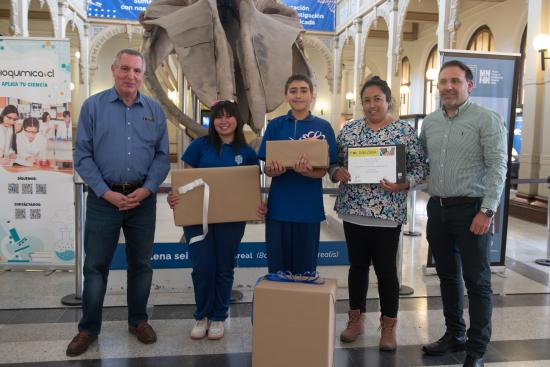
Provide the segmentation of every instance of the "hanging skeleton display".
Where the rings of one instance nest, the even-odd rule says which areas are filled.
[[[140,21],[144,27],[143,51],[146,59],[146,82],[154,95],[164,106],[170,120],[184,126],[195,135],[204,135],[206,130],[184,113],[170,100],[155,75],[155,70],[168,55],[175,51],[185,77],[191,89],[201,102],[207,106],[218,100],[237,100],[241,117],[258,133],[264,125],[265,114],[274,110],[283,102],[285,81],[293,72],[313,76],[304,54],[300,35],[303,30],[295,10],[273,0],[154,0],[142,15]]]

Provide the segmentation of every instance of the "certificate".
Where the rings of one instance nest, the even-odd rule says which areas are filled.
[[[406,157],[404,145],[386,145],[382,146],[348,147],[348,171],[351,177],[350,184],[372,184],[379,183],[383,178],[393,183],[401,183],[405,181],[406,175]]]

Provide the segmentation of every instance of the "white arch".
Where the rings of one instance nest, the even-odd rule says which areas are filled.
[[[70,22],[70,26],[76,28],[78,35],[80,47],[83,48],[85,44],[85,38],[84,40],[85,35],[84,24],[83,20],[79,17],[75,16],[74,17],[69,19],[68,15],[67,17],[66,15],[66,20],[64,25],[63,26],[64,30],[68,27]]]
[[[127,34],[130,40],[134,34],[142,35],[144,30],[141,26],[125,25],[117,25],[115,26],[109,26],[100,31],[94,38],[91,43],[89,50],[89,77],[90,81],[92,80],[96,70],[98,69],[98,58],[101,50],[104,45],[112,38],[120,34]]]
[[[376,18],[378,17],[382,17],[388,26],[388,28],[391,23],[390,18],[390,14],[392,10],[393,4],[391,1],[388,1],[376,8],[376,13],[375,11]]]
[[[306,35],[303,39],[304,45],[315,49],[320,52],[327,66],[328,71],[325,77],[328,82],[330,92],[333,92],[334,70],[334,64],[332,54],[328,47],[320,40],[314,36],[310,36]]]
[[[343,69],[342,71],[343,55],[344,49],[347,45],[348,41],[355,49],[355,40],[356,34],[350,34],[346,32],[340,35],[339,40],[340,49],[338,50],[339,52],[337,59],[338,65],[336,89],[336,93],[340,93],[341,89],[342,79]]]
[[[43,8],[44,4],[47,4],[49,9],[50,17],[52,24],[52,25],[54,32],[54,37],[59,38],[62,36],[59,34],[58,23],[58,6],[57,1],[53,0],[37,0],[41,8]],[[30,5],[33,0],[27,0],[27,10],[26,8],[27,14],[24,16],[26,16],[28,20],[28,17],[30,9]]]
[[[363,37],[361,43],[363,50],[359,53],[361,56],[361,74],[359,79],[362,84],[365,80],[366,82],[367,75],[365,75],[366,57],[365,52],[366,52],[368,36],[369,32],[374,24],[377,22],[380,16],[385,22],[389,33],[389,21],[388,23],[389,12],[386,17],[377,11],[369,13],[364,19]],[[372,69],[369,65],[369,69],[373,70],[376,69],[378,73],[378,69],[375,65]],[[384,75],[385,77],[385,72],[381,74],[379,73],[376,75]]]

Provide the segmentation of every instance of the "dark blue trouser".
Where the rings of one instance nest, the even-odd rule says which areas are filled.
[[[428,219],[427,228],[427,237],[435,262],[437,273],[440,279],[440,285],[447,331],[459,337],[463,336],[465,332],[465,323],[463,317],[463,288],[461,276],[461,272],[468,292],[470,325],[467,333],[466,352],[472,356],[481,357],[486,351],[491,335],[492,297],[490,261],[490,248],[492,241],[492,225],[487,234],[479,236],[472,233],[469,229],[473,219],[480,209],[480,202],[467,205],[460,205],[446,208],[442,207],[437,199],[431,198],[427,206]]]
[[[289,222],[284,222],[271,220],[267,220],[265,225],[268,261],[268,272],[273,273],[279,271],[289,271],[295,274],[302,274],[306,272],[312,272],[316,271],[319,246],[320,232],[320,222],[307,223]]]
[[[85,258],[83,271],[84,277],[84,288],[82,300],[83,315],[78,327],[80,331],[85,331],[93,335],[98,335],[101,329],[102,313],[103,304],[111,262],[118,243],[121,227],[126,240],[127,276],[128,323],[135,326],[140,322],[148,319],[146,308],[150,292],[153,271],[150,262],[156,222],[156,195],[151,195],[144,200],[136,208],[126,211],[119,211],[116,207],[105,200],[97,197],[94,193],[90,191],[87,198],[87,203],[84,244]]]
[[[205,317],[214,321],[224,321],[228,316],[231,292],[234,276],[235,259],[239,245],[244,234],[246,222],[209,224],[208,233],[204,240],[188,245],[193,268],[192,277],[194,288],[196,307],[194,318],[199,320]],[[192,237],[203,234],[202,225],[184,227],[184,233],[188,244]]]

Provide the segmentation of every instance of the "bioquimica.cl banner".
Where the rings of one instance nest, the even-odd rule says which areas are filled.
[[[70,49],[68,40],[24,38],[0,38],[0,147],[0,267],[45,267],[54,268],[60,265],[74,266],[74,210],[72,144],[72,124],[70,112],[70,86],[71,82]]]

